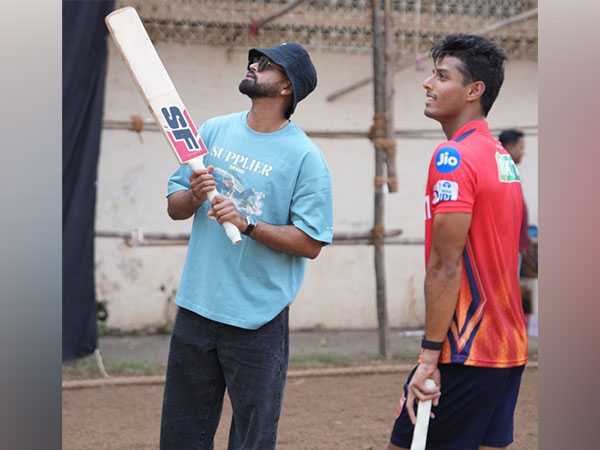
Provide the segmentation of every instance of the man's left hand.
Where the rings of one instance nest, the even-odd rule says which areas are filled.
[[[246,219],[240,213],[232,200],[218,194],[212,201],[212,206],[208,212],[208,216],[217,220],[218,224],[223,224],[225,222],[229,222],[234,225],[242,232],[246,229],[247,225]]]

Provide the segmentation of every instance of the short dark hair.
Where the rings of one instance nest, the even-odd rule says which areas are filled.
[[[524,137],[524,133],[517,129],[506,129],[499,134],[498,139],[503,147],[517,143],[520,139]]]
[[[481,104],[484,116],[487,116],[499,92],[504,80],[504,64],[506,57],[505,52],[491,41],[481,36],[464,34],[449,34],[430,50],[434,63],[446,56],[452,56],[458,58],[462,63],[460,70],[464,78],[465,84],[477,81],[482,81],[486,87],[481,99]]]

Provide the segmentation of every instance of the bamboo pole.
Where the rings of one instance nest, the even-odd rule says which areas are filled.
[[[376,299],[378,327],[379,355],[386,360],[389,356],[389,332],[387,310],[385,267],[385,258],[383,240],[385,229],[384,223],[385,211],[385,194],[383,188],[385,181],[385,154],[383,149],[375,144],[374,220],[373,234],[376,287]],[[373,46],[374,98],[374,142],[381,138],[382,131],[381,120],[385,112],[386,105],[385,90],[385,49],[384,20],[382,4],[382,0],[372,0]]]
[[[419,46],[421,39],[421,0],[416,0],[415,5],[415,19],[414,30],[415,28],[414,35],[415,36],[414,43],[414,50],[415,60],[418,60],[419,54]]]
[[[385,63],[384,67],[385,73],[384,77],[385,115],[386,161],[387,181],[388,191],[393,193],[398,191],[398,184],[396,166],[396,142],[394,138],[394,95],[395,91],[394,86],[394,31],[392,19],[393,10],[392,9],[391,0],[384,0],[384,53]]]
[[[94,233],[96,238],[106,238],[119,239],[125,241],[126,245],[130,247],[147,246],[154,246],[187,245],[190,237],[190,233],[145,232],[138,228],[127,232],[107,230],[98,230]],[[373,235],[371,231],[366,232],[338,232],[334,233],[332,245],[373,245]],[[384,239],[397,238],[404,232],[400,229],[391,229],[384,232]]]
[[[167,239],[146,239],[141,242],[132,242],[126,239],[127,246],[132,247],[163,247],[184,246],[188,245],[188,240]],[[400,239],[386,238],[383,241],[383,245],[390,246],[420,246],[424,245],[424,240],[415,238]],[[336,246],[372,246],[374,243],[372,238],[359,238],[355,239],[346,239],[333,242],[331,245]]]
[[[309,129],[304,131],[310,138],[327,139],[369,139],[369,131],[341,130],[313,130]],[[126,130],[136,132],[161,132],[154,122],[149,122],[143,121],[142,125],[135,125],[130,121],[124,120],[104,119],[102,127],[106,130]],[[393,137],[398,138],[418,140],[438,140],[444,137],[443,132],[439,129],[396,129]],[[489,129],[494,135],[505,129],[512,128],[517,128],[521,130],[528,136],[536,136],[538,133],[538,125],[512,125],[508,125],[500,128],[499,127]],[[134,126],[139,126],[140,131],[134,130]]]

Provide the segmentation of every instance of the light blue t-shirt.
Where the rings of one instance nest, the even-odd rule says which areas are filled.
[[[258,133],[247,125],[247,111],[210,119],[201,126],[199,131],[209,151],[204,160],[206,166],[213,164],[218,193],[232,198],[243,215],[252,215],[256,220],[275,225],[294,225],[316,240],[330,244],[333,236],[331,179],[328,167],[320,151],[304,132],[290,122],[283,128],[273,133]],[[215,321],[249,329],[256,329],[272,319],[295,298],[304,276],[307,259],[273,250],[244,235],[240,244],[232,246],[220,224],[206,216],[210,205],[207,200],[195,213],[186,260],[176,300],[177,305]],[[182,164],[169,179],[167,196],[179,190],[189,189],[190,167]]]

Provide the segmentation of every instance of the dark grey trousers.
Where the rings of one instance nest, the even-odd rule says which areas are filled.
[[[226,325],[208,319],[179,307],[171,339],[162,414],[160,440],[160,450],[212,450],[214,436],[220,420],[225,389],[230,397],[233,412],[229,437],[229,450],[270,450],[276,447],[277,430],[288,365],[289,343],[288,308],[284,309],[278,316],[257,330],[249,330]]]

